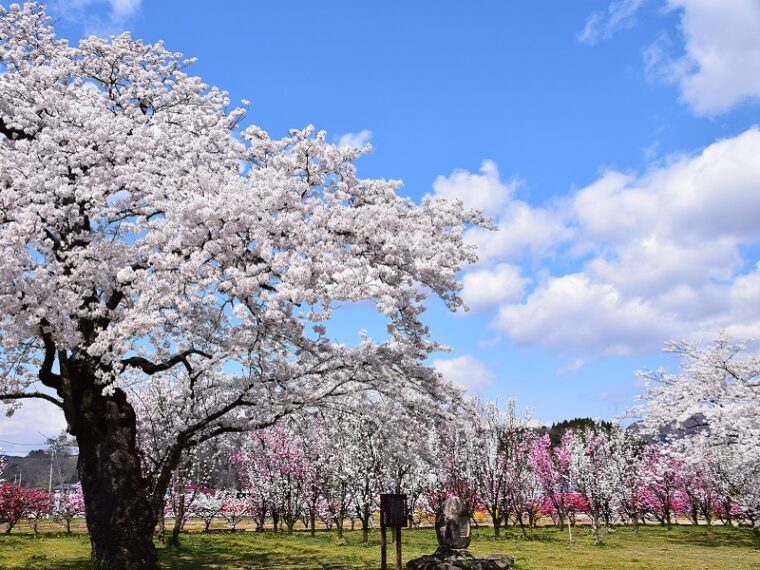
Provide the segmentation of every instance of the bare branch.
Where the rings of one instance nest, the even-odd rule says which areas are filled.
[[[49,330],[50,323],[44,317],[40,323],[40,335],[44,345],[45,352],[43,362],[38,374],[40,381],[45,385],[52,388],[58,389],[61,385],[62,380],[60,375],[52,372],[52,368],[55,361],[56,349],[55,343]]]
[[[125,366],[129,366],[141,369],[146,374],[151,375],[168,370],[181,363],[185,366],[189,373],[192,373],[192,368],[188,359],[188,356],[195,354],[211,359],[211,355],[196,349],[189,349],[173,356],[164,362],[156,364],[143,357],[136,356],[127,358],[121,361]]]
[[[62,409],[63,409],[63,402],[47,394],[39,392],[28,392],[30,393],[7,394],[0,394],[0,400],[6,401],[7,400],[12,400],[27,399],[36,398],[45,400],[52,403]]]

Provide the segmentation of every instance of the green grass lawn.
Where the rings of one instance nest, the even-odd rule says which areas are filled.
[[[508,553],[516,558],[515,568],[522,570],[617,569],[681,569],[685,570],[720,569],[760,569],[760,539],[747,528],[703,527],[678,526],[670,530],[648,525],[636,533],[630,528],[617,528],[601,546],[594,546],[588,528],[576,528],[576,543],[567,545],[566,534],[553,528],[541,528],[531,532],[529,539],[523,539],[518,530],[510,530],[500,539],[494,539],[490,529],[474,529],[470,551],[480,555]],[[194,532],[182,536],[182,549],[168,550],[158,544],[164,568],[182,570],[211,568],[236,569],[279,568],[312,569],[371,569],[379,567],[379,532],[372,532],[369,545],[362,545],[360,532],[347,532],[341,543],[332,532],[318,532],[314,538],[301,531],[291,535],[245,531],[232,534],[205,534]],[[89,542],[85,533],[76,533],[70,536],[47,529],[37,537],[23,527],[9,536],[0,536],[0,569],[88,569]],[[433,529],[403,530],[404,561],[433,551],[437,545]]]

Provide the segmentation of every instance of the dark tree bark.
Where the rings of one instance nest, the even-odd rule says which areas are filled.
[[[86,520],[92,547],[92,566],[98,570],[150,570],[158,568],[158,556],[152,538],[157,521],[148,493],[148,487],[142,475],[136,444],[136,416],[123,391],[115,388],[110,395],[104,395],[95,380],[94,367],[90,361],[83,362],[60,355],[61,374],[58,391],[64,403],[64,411],[70,431],[77,441],[79,449],[78,470],[84,496]]]

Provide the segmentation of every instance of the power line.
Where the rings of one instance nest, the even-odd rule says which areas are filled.
[[[0,443],[15,445],[22,446],[40,446],[45,444],[44,442],[30,443],[25,443],[15,442],[7,440],[1,440],[0,438]]]

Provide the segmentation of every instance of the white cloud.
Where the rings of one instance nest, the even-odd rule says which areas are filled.
[[[677,84],[683,99],[697,115],[713,115],[728,111],[741,101],[760,99],[760,2],[752,0],[665,0],[667,10],[680,12],[680,25],[676,34],[662,33],[643,52],[645,67],[649,78],[661,82]],[[647,0],[616,0],[609,5],[607,12],[594,12],[588,16],[584,30],[578,34],[579,40],[590,45],[610,38],[617,30],[634,25],[636,13]],[[682,52],[676,55],[674,36],[684,43]]]
[[[338,140],[338,146],[349,146],[353,148],[362,148],[368,144],[373,134],[370,130],[365,129],[358,132],[352,132],[341,135]]]
[[[459,357],[448,359],[435,359],[432,364],[438,372],[441,373],[444,378],[457,386],[468,390],[475,391],[488,385],[493,381],[493,374],[482,361],[470,355],[464,355]]]
[[[548,279],[535,290],[523,304],[502,306],[497,317],[496,325],[519,344],[544,346],[560,353],[572,353],[591,354],[595,356],[617,356],[630,354],[639,348],[655,349],[675,332],[649,303],[640,298],[626,298],[613,285],[595,282],[581,272]]]
[[[745,99],[760,99],[760,3],[755,0],[668,0],[670,8],[682,10],[681,27],[685,43],[685,54],[679,59],[667,62],[674,80],[678,83],[683,98],[698,115],[711,115],[726,111]]]
[[[466,241],[477,246],[481,260],[486,261],[498,259],[514,261],[521,259],[528,255],[536,257],[549,254],[555,246],[569,238],[570,231],[566,224],[561,210],[553,207],[534,207],[520,200],[515,200],[508,203],[497,218],[498,231],[491,231],[481,228],[473,228],[467,231],[465,237]]]
[[[111,8],[111,14],[113,19],[125,19],[130,17],[138,11],[143,0],[108,0]]]
[[[550,252],[554,246],[568,237],[567,229],[558,205],[535,207],[513,197],[516,191],[523,183],[519,179],[503,180],[499,173],[498,165],[490,160],[483,160],[478,173],[457,169],[447,176],[438,176],[433,183],[435,194],[451,199],[459,199],[468,207],[482,210],[486,215],[494,217],[499,231],[493,231],[481,228],[470,228],[465,235],[466,242],[476,245],[482,262],[497,260],[518,260],[528,255],[538,256]]]
[[[721,329],[740,337],[760,337],[760,268],[745,269],[753,259],[746,249],[760,244],[760,128],[753,128],[734,137],[718,141],[694,155],[676,157],[642,175],[609,171],[550,210],[559,228],[549,243],[564,239],[568,247],[564,265],[573,267],[569,273],[550,274],[550,266],[539,270],[543,277],[523,301],[502,301],[494,325],[498,331],[519,344],[541,346],[576,357],[585,362],[596,357],[642,353],[658,348],[668,338],[710,339]],[[512,258],[513,249],[485,242],[486,258],[504,264]],[[488,296],[489,287],[496,281],[494,269],[477,271],[483,298]],[[499,219],[509,235],[509,215]],[[523,206],[533,213],[548,209]],[[524,265],[516,275],[530,275]],[[546,256],[530,263],[549,260]]]
[[[502,263],[491,269],[485,269],[471,272],[464,275],[462,296],[465,302],[471,309],[476,310],[506,302],[514,302],[522,299],[525,286],[530,280],[520,275],[520,268],[513,265]]]
[[[609,39],[616,32],[620,30],[634,25],[636,12],[647,0],[615,0],[609,6],[607,12],[596,11],[590,14],[587,19],[584,28],[577,36],[579,41],[593,46],[601,40]]]
[[[499,214],[521,182],[517,180],[501,181],[497,164],[490,160],[483,160],[478,173],[472,173],[466,170],[456,169],[448,176],[438,176],[433,183],[434,193],[449,199],[460,199],[467,207],[481,210],[488,215]]]
[[[10,417],[0,413],[0,446],[6,454],[25,455],[32,449],[45,447],[45,436],[50,437],[56,436],[67,426],[61,410],[50,403],[40,399],[31,399],[24,402],[23,406]]]
[[[131,19],[139,14],[143,0],[58,0],[51,3],[51,8],[68,20],[80,24],[84,29],[85,34],[92,34],[102,36],[121,33],[127,29]]]

